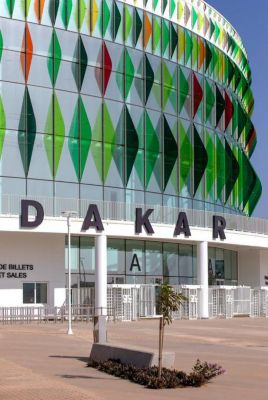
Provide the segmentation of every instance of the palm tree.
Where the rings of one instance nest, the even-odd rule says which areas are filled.
[[[163,349],[164,331],[165,325],[171,324],[173,320],[173,313],[179,310],[183,302],[188,299],[181,293],[176,293],[174,289],[171,285],[165,284],[160,285],[159,306],[160,312],[161,318],[160,316],[159,333],[159,362],[158,377],[160,378],[162,374],[162,363]]]

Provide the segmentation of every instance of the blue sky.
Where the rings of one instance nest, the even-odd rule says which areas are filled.
[[[262,196],[254,212],[254,216],[268,218],[268,26],[267,22],[268,8],[268,0],[255,0],[253,3],[252,0],[208,0],[207,2],[219,11],[234,27],[240,35],[247,51],[252,72],[252,76],[253,80],[252,87],[255,100],[255,110],[253,116],[253,122],[257,131],[257,145],[251,160],[257,173],[261,180],[263,189]]]

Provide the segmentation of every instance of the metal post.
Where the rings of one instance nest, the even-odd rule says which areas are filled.
[[[72,319],[71,300],[71,267],[70,263],[71,255],[71,243],[70,224],[70,215],[67,215],[68,238],[68,329],[67,333],[68,335],[72,335],[73,334],[72,327]]]
[[[77,211],[63,211],[61,214],[67,218],[68,239],[68,329],[67,333],[68,335],[72,335],[73,334],[72,327],[72,311],[71,290],[71,217],[73,217],[77,215]]]

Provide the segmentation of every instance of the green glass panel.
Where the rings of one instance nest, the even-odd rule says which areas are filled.
[[[163,79],[164,88],[163,89],[163,106],[165,109],[168,100],[169,100],[171,90],[173,81],[172,77],[168,68],[165,62],[163,61],[162,67]]]
[[[26,86],[23,101],[19,126],[18,141],[21,158],[24,169],[25,175],[27,177],[29,169],[32,156],[35,139],[36,133],[36,121],[32,104],[28,89]]]
[[[147,112],[145,112],[145,127],[146,149],[146,186],[148,186],[159,154],[160,148],[158,138],[155,130]]]
[[[216,84],[216,125],[217,127],[219,123],[224,112],[225,108],[225,100],[220,90]]]
[[[61,13],[62,21],[64,25],[65,29],[67,29],[69,24],[70,19],[72,11],[73,4],[72,0],[64,0],[62,3],[62,8]]]
[[[56,82],[58,75],[60,67],[62,55],[60,44],[57,35],[56,31],[54,29],[52,36],[48,52],[49,57],[47,59],[47,64],[48,70],[52,85],[54,86]]]
[[[136,158],[139,146],[139,140],[137,132],[134,124],[131,117],[128,109],[126,105],[125,107],[125,121],[126,143],[126,185],[128,182],[131,174]]]
[[[118,7],[116,3],[116,1],[114,1],[113,4],[113,27],[112,31],[113,35],[113,40],[115,40],[117,36],[117,35],[121,22],[122,19],[121,14]]]
[[[171,19],[175,11],[176,7],[176,1],[174,0],[170,0],[170,17]]]
[[[194,195],[195,195],[200,184],[206,168],[207,166],[208,160],[208,156],[206,150],[206,149],[194,124]]]
[[[110,20],[111,15],[109,7],[106,1],[107,0],[103,0],[102,6],[103,8],[103,35],[104,37],[107,30]]]
[[[215,23],[215,37],[214,38],[215,42],[217,42],[220,34],[220,29],[217,23]]]
[[[74,53],[72,67],[72,71],[74,78],[76,82],[77,88],[80,91],[82,87],[87,67],[88,59],[87,53],[84,46],[83,41],[81,36],[79,34],[78,38]]]
[[[222,194],[225,183],[225,149],[221,139],[220,139],[218,135],[216,135],[216,159],[217,179],[217,199],[219,200],[223,200],[222,198]]]
[[[227,203],[235,184],[237,179],[239,175],[239,165],[233,153],[231,148],[226,139],[225,140],[225,175],[226,179],[225,186],[225,203]]]
[[[126,73],[125,90],[125,98],[127,98],[129,94],[134,78],[135,69],[128,51],[126,48],[125,55],[125,69]]]
[[[75,110],[71,126],[69,136],[70,134],[69,143],[69,149],[77,177],[80,182],[81,177],[82,178],[86,163],[89,152],[91,141],[91,129],[85,108],[81,97],[79,97]]]
[[[99,142],[92,142],[91,149],[92,156],[95,164],[98,175],[101,181],[103,182],[103,173],[102,175],[103,167],[103,153],[102,155],[103,149],[103,143]]]
[[[158,17],[154,16],[153,17],[153,52],[159,54],[160,56],[160,47],[161,29],[161,21]]]
[[[47,132],[44,137],[44,142],[48,160],[52,175],[54,178],[57,174],[57,172],[64,142],[65,132],[65,127],[64,122],[61,111],[58,101],[57,96],[53,94],[48,112],[47,120],[46,125],[45,132]],[[54,159],[53,156],[53,149],[51,143],[53,140],[52,131],[54,134]]]
[[[135,12],[134,10],[135,16],[135,38],[134,42],[135,46],[136,46],[140,35],[142,30],[142,21],[138,12],[136,8],[135,7]]]
[[[70,129],[69,136],[68,144],[69,150],[73,164],[78,180],[80,179],[79,157],[79,110],[80,112],[79,100],[78,100],[74,113]]]
[[[192,28],[194,28],[197,22],[198,18],[198,12],[194,9],[196,8],[192,7]]]
[[[80,0],[80,3],[76,3],[76,5],[77,15],[75,19],[77,22],[77,27],[80,31],[82,25],[84,21],[87,10],[87,9],[86,5],[85,0]]]
[[[13,13],[16,0],[6,0],[6,4],[9,12],[10,17],[12,18]]]
[[[178,43],[178,35],[176,30],[175,27],[177,26],[171,23],[170,26],[170,58],[172,58],[176,50]]]
[[[206,63],[205,70],[209,72],[210,70],[210,65],[212,61],[213,57],[213,56],[210,44],[206,41]]]
[[[21,3],[22,11],[26,19],[28,17],[29,9],[31,2],[31,0],[22,0]]]
[[[116,134],[115,131],[109,111],[107,106],[105,102],[103,105],[103,116],[104,130],[103,134],[104,138],[104,143],[108,143],[110,145],[108,146],[104,146],[104,167],[103,171],[104,175],[104,183],[106,179],[108,174],[111,162],[113,157],[113,153],[115,145]]]
[[[186,131],[184,126],[182,122],[180,120],[179,126],[180,155],[180,191],[182,191],[184,187],[187,187],[189,191],[188,182],[188,180],[191,169],[193,157],[193,153],[189,132]]]
[[[178,29],[178,61],[182,64],[184,64],[184,60],[185,46],[185,35],[184,30],[183,28],[179,26]]]
[[[210,39],[211,39],[215,31],[215,26],[211,19],[210,20]]]
[[[165,56],[169,56],[166,53],[168,52],[169,38],[169,26],[168,22],[163,19],[162,20],[162,55]]]
[[[196,35],[192,34],[192,66],[193,69],[197,69],[198,52],[198,39]]]
[[[246,206],[247,208],[248,215],[251,216],[261,196],[262,190],[262,186],[260,181],[258,177],[256,176],[255,184],[250,196],[250,197]]]
[[[184,74],[181,68],[179,71],[179,76],[180,98],[180,102],[179,111],[181,112],[182,110],[188,95],[189,95],[189,85],[188,81],[184,75]]]
[[[210,84],[209,83],[206,79],[205,87],[206,97],[206,122],[208,121],[211,116],[211,114],[215,104],[215,96]]]
[[[147,103],[151,90],[153,85],[154,79],[154,73],[148,58],[146,54],[145,55],[145,103]]]
[[[127,40],[131,31],[132,25],[132,17],[130,13],[129,7],[125,6],[124,10],[125,14],[125,24],[124,37],[125,41]]]
[[[247,116],[245,112],[239,103],[237,105],[237,112],[238,130],[238,139],[239,139],[246,125],[248,117]]]
[[[168,123],[165,117],[166,116],[163,116],[164,122],[164,191],[170,179],[170,178],[178,157],[178,150],[177,143],[175,139]]]
[[[191,56],[192,52],[193,44],[190,32],[187,30],[185,30],[185,65],[186,65],[191,62]]]
[[[214,200],[214,184],[216,175],[215,166],[215,148],[212,137],[211,136],[207,130],[206,135],[206,150],[208,157],[208,161],[206,171],[206,198],[209,200]]]
[[[254,170],[245,154],[241,151],[242,155],[243,169],[243,209],[245,208],[250,198],[252,191],[253,191],[256,184],[256,180],[258,179]]]

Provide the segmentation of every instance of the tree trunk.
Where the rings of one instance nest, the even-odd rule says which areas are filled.
[[[159,322],[159,355],[158,362],[159,360],[158,371],[158,378],[160,378],[162,374],[162,359],[163,347],[164,329],[163,316],[161,316]]]

